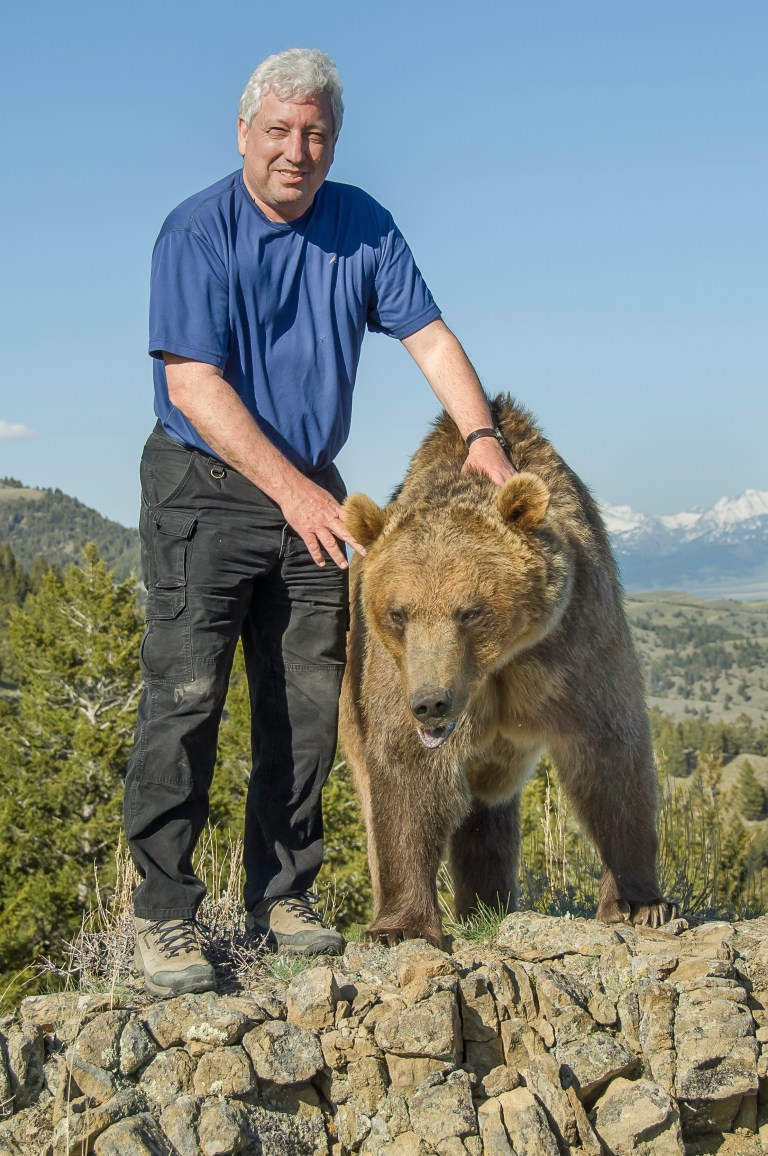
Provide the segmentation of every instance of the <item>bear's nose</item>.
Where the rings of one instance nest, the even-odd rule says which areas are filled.
[[[452,707],[452,693],[448,688],[442,687],[435,688],[423,687],[410,696],[409,701],[412,712],[418,721],[422,724],[444,719]]]

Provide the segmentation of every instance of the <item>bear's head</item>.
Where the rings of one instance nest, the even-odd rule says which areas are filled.
[[[462,721],[479,690],[521,652],[537,644],[559,621],[570,587],[569,550],[547,517],[550,495],[542,479],[530,473],[519,473],[498,488],[480,474],[465,475],[412,501],[397,500],[383,509],[361,494],[350,495],[344,507],[345,525],[368,552],[355,566],[362,567],[362,608],[369,630],[379,639],[397,666],[404,695],[421,743],[429,749],[440,747]]]

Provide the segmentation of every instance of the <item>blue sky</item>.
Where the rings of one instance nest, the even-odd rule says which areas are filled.
[[[2,93],[5,178],[2,183],[0,474],[63,490],[128,525],[138,521],[137,459],[153,421],[146,323],[150,250],[171,207],[240,165],[235,145],[236,102],[252,69],[267,54],[295,45],[324,48],[337,60],[345,86],[346,119],[331,177],[363,186],[393,212],[451,328],[459,335],[489,392],[508,390],[532,408],[561,453],[601,498],[656,514],[705,505],[749,487],[768,489],[766,356],[768,7],[763,0],[656,0],[643,4],[609,2],[403,3],[293,3],[274,6],[168,0],[106,6],[88,2],[15,7],[4,18]],[[369,334],[361,361],[351,439],[338,461],[349,485],[382,500],[398,480],[438,405],[399,343]]]

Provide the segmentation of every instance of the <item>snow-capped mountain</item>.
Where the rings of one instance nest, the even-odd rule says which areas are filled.
[[[701,596],[755,598],[768,597],[768,492],[750,489],[735,498],[721,498],[708,510],[687,511],[671,515],[650,515],[637,512],[626,506],[600,505],[627,590],[682,589]]]

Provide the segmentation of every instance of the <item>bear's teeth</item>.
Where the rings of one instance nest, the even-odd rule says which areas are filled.
[[[425,748],[430,749],[435,749],[441,746],[453,732],[457,724],[457,720],[453,720],[443,727],[436,728],[432,730],[427,730],[420,727],[416,727],[417,733],[420,741]]]

